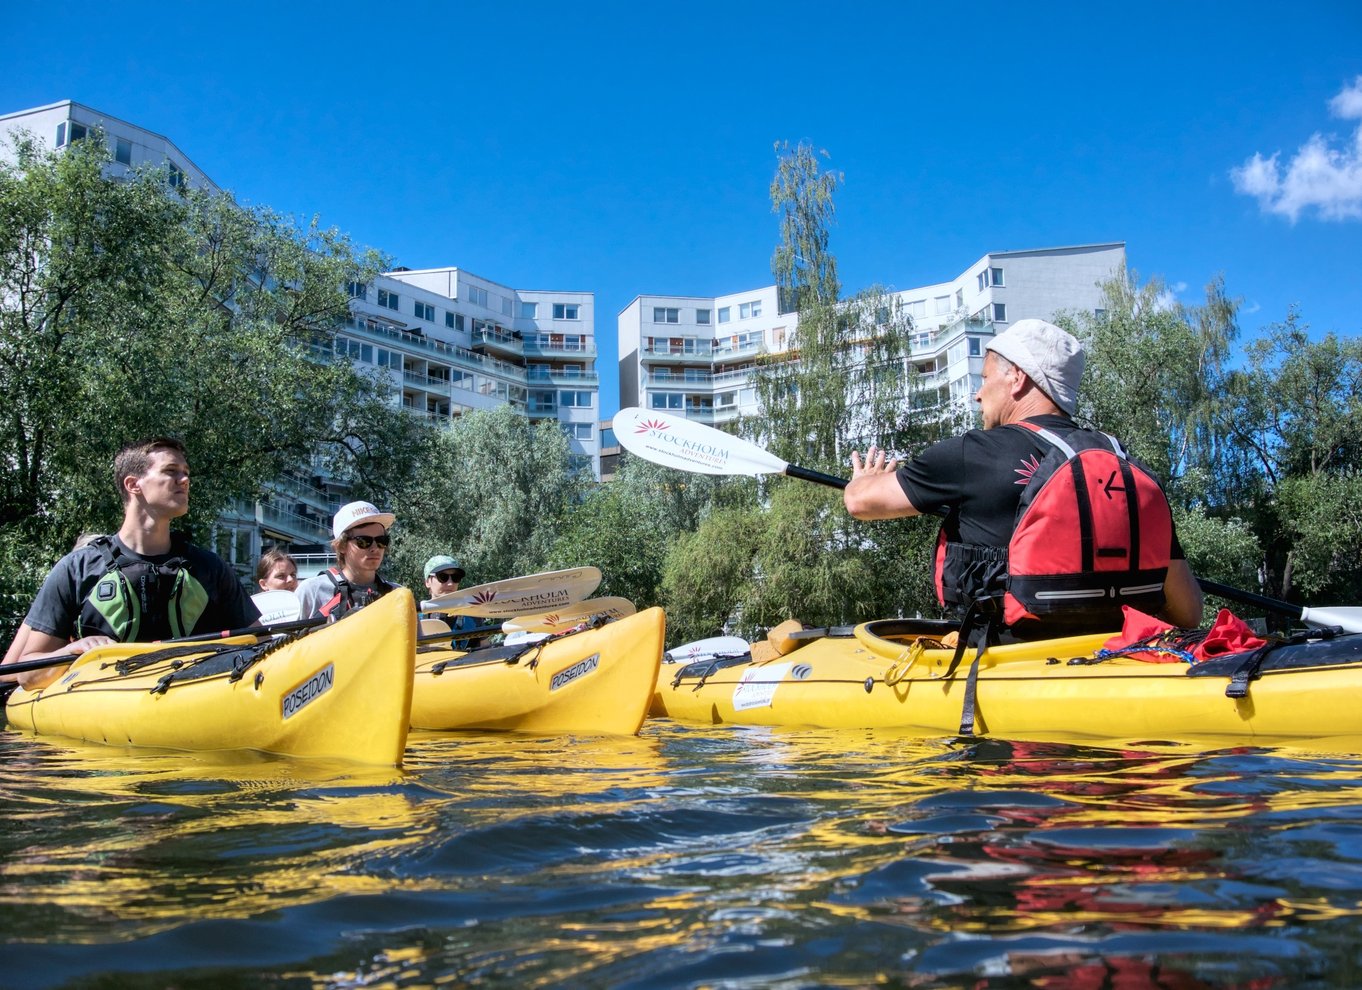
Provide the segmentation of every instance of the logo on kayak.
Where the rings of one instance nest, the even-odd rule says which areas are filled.
[[[599,652],[577,663],[553,676],[550,682],[550,690],[555,691],[595,671],[599,665]]]
[[[471,598],[473,604],[481,605],[491,603],[497,598],[497,591],[483,591],[473,594]]]
[[[334,683],[334,664],[329,664],[293,690],[284,695],[282,702],[282,719],[288,719],[331,689]]]
[[[797,664],[790,670],[790,678],[796,680],[806,680],[811,676],[812,672],[811,666],[807,664]]]
[[[640,422],[636,427],[635,432],[641,434],[651,432],[655,434],[662,432],[669,428],[670,424],[664,420],[658,419],[651,419]]]

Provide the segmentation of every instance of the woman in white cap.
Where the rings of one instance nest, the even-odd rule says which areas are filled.
[[[858,519],[884,519],[937,513],[944,517],[935,580],[942,604],[962,608],[980,600],[1001,599],[1009,587],[1009,547],[1029,480],[1053,447],[1052,435],[1077,446],[1083,433],[1073,419],[1085,357],[1079,341],[1059,327],[1037,319],[1019,321],[987,344],[981,384],[975,397],[981,408],[983,427],[933,445],[901,465],[871,445],[863,462],[858,451],[852,454],[853,478],[843,493],[847,510]],[[1163,513],[1162,594],[1154,584],[1149,598],[1162,600],[1159,615],[1177,626],[1191,628],[1201,623],[1202,595],[1167,516],[1167,502],[1159,491],[1150,511]],[[1121,628],[1120,604],[1085,596],[1075,607],[1075,631],[1107,631]],[[1009,630],[1025,639],[1057,634],[1051,623]],[[1077,507],[1071,526],[1059,526],[1057,544],[1080,530]],[[1118,477],[1108,492],[1125,492]]]
[[[382,512],[370,502],[358,501],[343,506],[333,517],[333,548],[337,558],[337,564],[301,584],[297,590],[302,618],[321,616],[334,620],[381,597],[396,586],[377,576],[390,542],[389,531],[396,519],[392,513]]]

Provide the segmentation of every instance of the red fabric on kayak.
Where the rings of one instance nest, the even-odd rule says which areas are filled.
[[[1210,659],[1227,654],[1253,651],[1266,644],[1266,640],[1255,635],[1245,622],[1226,609],[1222,608],[1204,639],[1192,649],[1192,653],[1199,660]]]

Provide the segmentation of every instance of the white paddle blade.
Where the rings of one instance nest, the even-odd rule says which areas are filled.
[[[504,632],[534,632],[557,633],[571,628],[588,619],[601,616],[613,621],[634,614],[637,610],[631,601],[620,597],[604,597],[577,602],[561,609],[551,610],[534,615],[518,616],[503,623],[502,628]]]
[[[616,413],[612,424],[618,443],[632,453],[652,462],[684,471],[717,475],[755,475],[786,472],[787,463],[752,443],[707,426],[660,411],[627,407]]]
[[[251,599],[261,613],[260,621],[264,625],[296,621],[300,616],[300,602],[295,592],[281,589],[276,589],[253,594]]]
[[[1355,633],[1362,632],[1362,607],[1337,606],[1333,607],[1301,608],[1301,619],[1313,625],[1324,627],[1339,626],[1346,632]]]
[[[508,617],[535,613],[568,605],[588,597],[601,583],[602,575],[597,567],[582,567],[544,573],[489,583],[458,591],[422,602],[422,611],[472,615],[482,617]]]
[[[446,622],[437,618],[421,618],[419,621],[419,632],[421,636],[453,635],[450,625]]]
[[[736,656],[751,652],[750,644],[744,639],[734,636],[719,636],[692,642],[669,650],[664,655],[664,661],[671,663],[689,663],[697,660],[723,656]]]

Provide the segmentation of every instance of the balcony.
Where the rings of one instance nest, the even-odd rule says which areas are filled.
[[[518,331],[501,332],[497,330],[486,328],[480,328],[472,331],[471,337],[473,346],[497,352],[518,358],[523,356],[525,352],[525,342],[522,334]]]
[[[529,384],[560,384],[569,385],[599,383],[599,376],[594,370],[572,369],[553,369],[529,368],[527,372],[526,379]]]
[[[450,394],[451,383],[450,379],[429,376],[418,372],[404,371],[403,376],[404,383],[416,386],[439,394],[446,397]]]
[[[524,352],[528,355],[558,355],[567,354],[576,357],[596,357],[595,341],[589,335],[557,334],[545,335],[541,334],[536,337],[527,337],[524,341]]]

